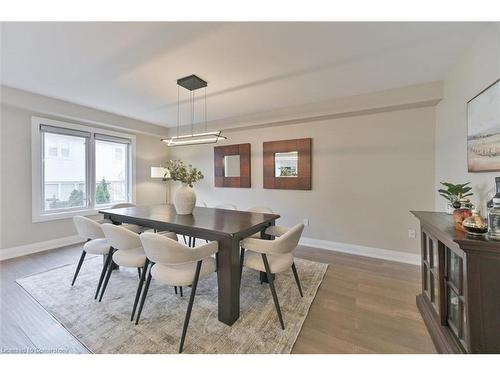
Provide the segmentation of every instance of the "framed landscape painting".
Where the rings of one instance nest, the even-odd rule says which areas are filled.
[[[467,115],[468,133],[467,140],[468,162],[468,172],[500,171],[500,78],[473,98],[467,104]]]

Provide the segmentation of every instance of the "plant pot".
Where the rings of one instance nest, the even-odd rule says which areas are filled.
[[[455,209],[452,204],[453,203],[448,202],[447,205],[446,209],[446,213],[452,215]]]
[[[174,198],[174,205],[178,215],[188,215],[192,214],[194,208],[196,203],[196,195],[194,189],[186,184],[183,184],[176,192]]]

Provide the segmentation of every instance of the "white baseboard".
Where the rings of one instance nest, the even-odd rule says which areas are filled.
[[[74,236],[70,236],[46,241],[40,242],[8,248],[0,249],[0,261],[8,259],[22,256],[66,246],[82,243],[82,240],[79,236],[75,235]]]
[[[415,254],[384,249],[370,247],[359,245],[349,244],[303,237],[299,242],[301,245],[345,253],[362,256],[387,260],[416,265],[420,265],[421,263],[420,254]]]

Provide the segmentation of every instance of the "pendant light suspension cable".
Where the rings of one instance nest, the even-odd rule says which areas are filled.
[[[177,80],[178,89],[177,102],[177,136],[161,140],[166,143],[171,147],[185,145],[193,145],[209,143],[217,143],[218,140],[226,139],[226,137],[222,136],[220,131],[208,131],[207,108],[207,82],[203,80],[195,75],[191,75]],[[189,101],[190,119],[190,134],[180,135],[181,131],[180,126],[180,86],[190,91]],[[204,115],[205,131],[202,133],[194,133],[194,128],[196,112],[194,107],[196,98],[194,91],[204,86]]]
[[[180,100],[179,102],[180,96],[180,88],[181,87],[177,86],[178,90],[177,105],[177,137],[179,136],[180,118]]]

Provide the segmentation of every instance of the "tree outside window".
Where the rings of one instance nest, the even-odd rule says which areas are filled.
[[[96,204],[105,204],[110,203],[110,194],[108,188],[108,184],[105,179],[106,178],[103,178],[100,183],[97,184],[96,191]]]

